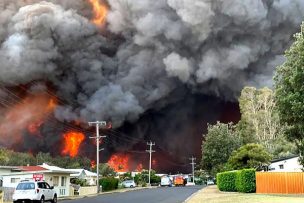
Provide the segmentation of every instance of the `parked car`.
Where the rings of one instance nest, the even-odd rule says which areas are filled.
[[[57,203],[57,195],[53,187],[52,187],[47,183],[43,181],[36,181],[38,182],[32,181],[21,181],[17,186],[14,192],[13,197],[13,203],[17,203],[25,201],[37,201],[41,203],[43,203],[46,201],[50,201],[53,203]]]
[[[163,187],[163,186],[167,186],[171,187],[172,186],[172,182],[169,176],[163,176],[161,177],[161,181],[160,185]]]
[[[122,186],[126,188],[132,188],[136,187],[136,182],[135,184],[134,180],[127,180],[122,182]]]
[[[215,184],[213,180],[207,180],[207,185],[214,185]]]

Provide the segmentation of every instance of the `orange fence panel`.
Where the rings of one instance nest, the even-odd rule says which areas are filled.
[[[302,172],[256,172],[256,193],[271,194],[304,194],[304,173]]]

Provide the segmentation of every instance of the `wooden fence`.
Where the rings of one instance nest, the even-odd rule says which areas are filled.
[[[257,172],[256,175],[256,193],[269,194],[304,194],[304,173],[302,172]]]

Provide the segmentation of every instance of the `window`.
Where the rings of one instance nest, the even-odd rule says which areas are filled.
[[[39,182],[38,184],[38,188],[40,188],[44,189],[45,188],[45,184],[43,182]]]
[[[34,190],[35,188],[35,184],[33,183],[19,183],[16,189],[17,190]]]
[[[43,183],[45,184],[45,188],[48,189],[50,189],[50,187],[48,183]]]
[[[63,175],[61,178],[61,186],[66,186],[66,179]]]
[[[58,186],[59,184],[59,176],[54,176],[53,179],[53,186]]]
[[[279,166],[280,169],[284,169],[284,165],[282,164],[280,165]]]
[[[20,178],[11,178],[11,183],[16,183],[20,182]]]

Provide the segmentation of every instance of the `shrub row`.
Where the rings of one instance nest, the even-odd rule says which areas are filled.
[[[220,191],[237,192],[235,191],[246,193],[251,193],[256,191],[256,183],[255,170],[253,169],[244,169],[242,170],[236,171],[232,171],[220,173],[217,174],[217,184]]]
[[[99,182],[102,187],[102,191],[107,191],[114,190],[118,188],[118,181],[119,183],[118,179],[110,177],[106,177],[108,178],[103,178],[99,180]]]

